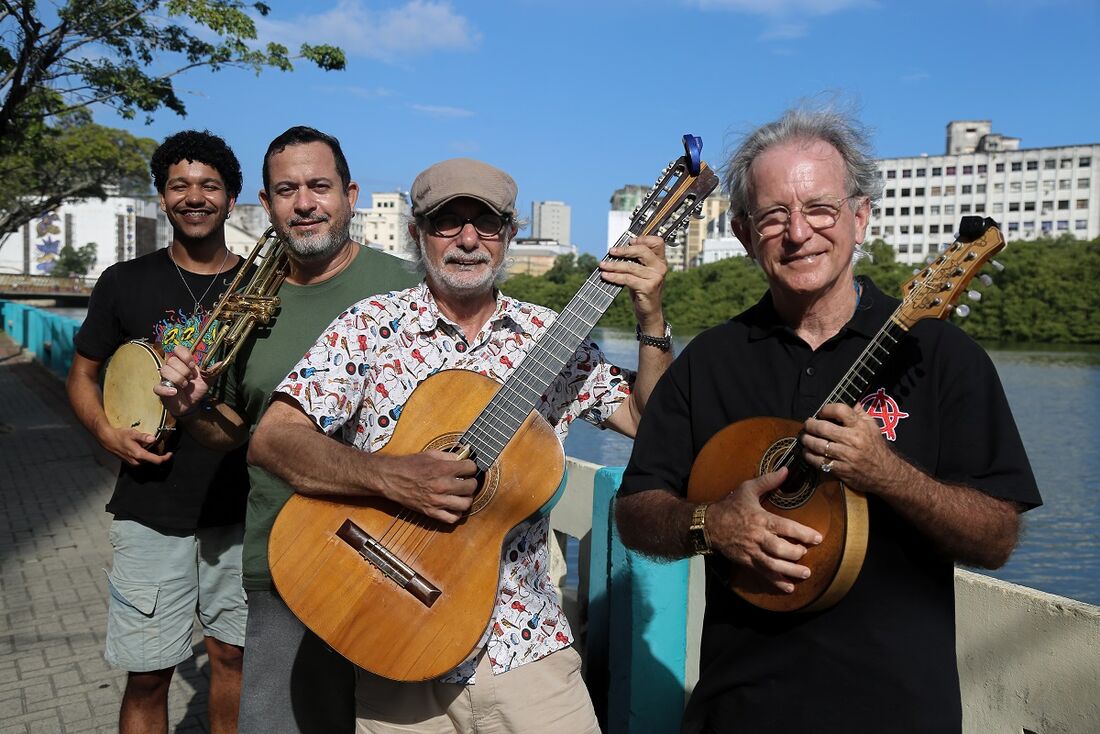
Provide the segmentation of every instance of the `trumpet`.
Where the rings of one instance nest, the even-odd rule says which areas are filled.
[[[289,271],[289,258],[286,241],[275,233],[274,227],[269,227],[255,245],[211,313],[203,322],[194,344],[201,344],[213,332],[213,338],[198,366],[205,380],[211,380],[219,376],[231,364],[255,327],[269,322],[279,308],[278,291]],[[175,418],[167,410],[152,388],[161,380],[160,369],[164,363],[164,355],[159,347],[143,340],[134,340],[120,346],[108,362],[104,377],[103,404],[108,422],[115,427],[143,430],[155,436],[157,445],[175,428]],[[224,350],[224,356],[214,361]]]

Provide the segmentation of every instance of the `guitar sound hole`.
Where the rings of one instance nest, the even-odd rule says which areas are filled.
[[[477,474],[478,488],[474,495],[474,502],[466,514],[468,516],[473,515],[486,507],[493,498],[499,485],[499,468],[497,464],[493,464],[487,472]],[[461,433],[452,433],[442,435],[434,439],[425,446],[424,450],[440,450],[455,453],[459,451],[459,441],[462,435]]]
[[[783,510],[790,510],[802,506],[813,496],[817,484],[813,472],[805,471],[805,465],[799,454],[799,447],[795,437],[785,437],[771,444],[762,457],[758,470],[758,475],[774,471],[784,465],[789,467],[788,479],[782,487],[764,496],[772,505]]]

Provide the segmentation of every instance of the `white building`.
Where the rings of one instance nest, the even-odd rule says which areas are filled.
[[[408,220],[411,215],[407,195],[402,191],[371,193],[372,206],[368,208],[359,208],[355,210],[350,226],[350,235],[353,240],[358,241],[399,257],[408,258],[406,227]]]
[[[61,248],[67,244],[78,250],[91,242],[96,245],[97,259],[88,276],[96,279],[110,265],[142,255],[169,244],[171,240],[171,228],[155,196],[141,197],[111,196],[104,200],[93,198],[64,203],[54,210],[30,222],[0,242],[0,272],[36,275],[48,275]]]
[[[701,250],[697,264],[709,264],[732,257],[738,257],[747,255],[746,250],[742,243],[737,239],[728,223],[728,202],[718,216],[706,222],[705,234],[702,241]]]
[[[952,242],[962,216],[975,215],[992,217],[1001,227],[1007,241],[1068,234],[1087,241],[1100,236],[1100,182],[1093,183],[1100,160],[1100,143],[1028,149],[1020,149],[1020,140],[993,133],[990,121],[954,121],[948,124],[945,155],[879,159],[878,166],[885,183],[884,195],[872,218],[868,239],[881,238],[896,249],[898,262],[919,263],[938,250],[941,243]]]
[[[552,240],[564,244],[571,244],[570,226],[571,218],[571,208],[563,202],[557,201],[545,201],[541,202],[532,202],[531,239]]]
[[[512,275],[524,273],[535,276],[541,275],[550,269],[558,257],[564,255],[577,255],[577,249],[574,245],[560,243],[554,240],[531,238],[516,238],[508,248],[507,259],[507,274]]]

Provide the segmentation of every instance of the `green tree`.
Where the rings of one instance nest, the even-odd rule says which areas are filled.
[[[143,112],[148,122],[161,107],[185,116],[187,109],[174,90],[173,78],[192,69],[248,68],[258,73],[266,68],[292,70],[294,60],[305,59],[325,70],[342,69],[346,62],[340,48],[302,44],[294,57],[282,44],[257,45],[255,24],[249,12],[267,16],[269,9],[264,3],[238,0],[70,0],[40,8],[36,0],[0,0],[0,172],[6,184],[0,198],[0,237],[55,207],[60,200],[104,195],[105,186],[126,185],[139,176],[135,156],[148,156],[149,144],[145,139],[93,124],[89,110],[93,105],[106,105],[128,120]],[[75,169],[67,175],[48,163],[62,161]],[[109,155],[103,145],[111,139],[119,149]],[[32,184],[38,176],[44,182],[24,190],[12,184]]]
[[[64,277],[73,276],[85,276],[95,265],[97,258],[97,244],[90,242],[78,249],[74,248],[68,243],[61,247],[50,274],[54,276]]]

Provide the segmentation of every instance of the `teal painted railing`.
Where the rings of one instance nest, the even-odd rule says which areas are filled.
[[[0,325],[10,338],[52,371],[63,377],[67,374],[72,363],[74,352],[74,337],[81,324],[79,320],[55,314],[23,303],[7,300],[0,300]]]

